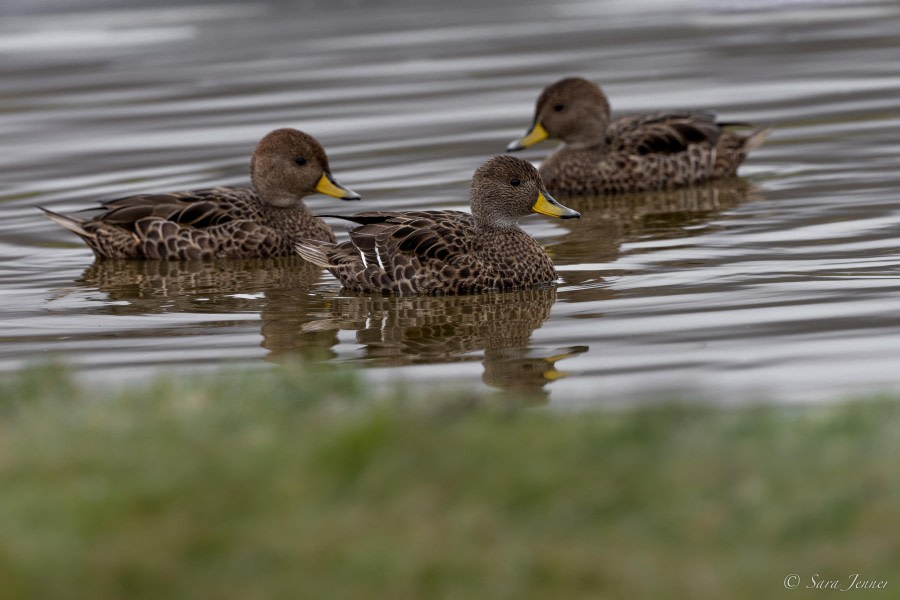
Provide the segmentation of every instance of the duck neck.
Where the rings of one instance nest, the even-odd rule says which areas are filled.
[[[496,215],[487,216],[474,213],[476,228],[481,232],[487,234],[494,234],[520,230],[518,223],[518,219],[514,219]]]
[[[566,139],[565,142],[566,147],[576,150],[595,151],[602,152],[606,150],[607,140],[606,130],[605,127],[601,129],[597,128],[592,128],[581,133],[577,136]]]
[[[258,195],[264,204],[276,208],[299,208],[305,210],[305,206],[300,198],[292,194],[283,191],[266,189],[265,187],[261,188],[257,186],[256,189]]]
[[[257,193],[259,200],[260,209],[270,222],[274,224],[282,224],[288,228],[295,227],[299,224],[305,224],[316,219],[301,200],[294,197],[284,197],[276,198],[274,202],[271,197],[265,197]]]
[[[606,146],[609,121],[608,113],[601,111],[591,115],[590,118],[586,118],[579,123],[577,130],[571,132],[563,138],[567,147],[578,150],[593,150],[604,151]]]
[[[285,232],[295,232],[299,230],[316,229],[325,224],[309,211],[302,201],[294,200],[283,206],[277,205],[264,201],[260,202],[265,221],[274,229]]]
[[[595,152],[601,154],[605,152],[607,143],[605,137],[597,139],[591,139],[571,141],[566,142],[564,147],[568,149],[587,152]]]

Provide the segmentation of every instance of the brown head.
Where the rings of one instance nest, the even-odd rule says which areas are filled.
[[[583,78],[572,77],[563,79],[545,88],[538,99],[532,127],[524,137],[514,141],[508,146],[507,151],[515,151],[547,139],[559,139],[569,144],[590,147],[604,142],[610,116],[610,108],[607,98],[599,86]]]
[[[293,201],[318,192],[346,200],[360,200],[359,195],[337,183],[331,174],[327,157],[323,148],[312,136],[294,129],[285,128],[272,131],[261,140],[254,151],[250,166],[251,180],[256,193],[266,202],[275,206],[288,206]]]
[[[494,228],[515,228],[519,219],[534,212],[560,218],[580,218],[579,213],[560,204],[546,191],[540,175],[535,167],[526,161],[507,155],[499,155],[490,159],[477,169],[473,176],[471,190],[471,209],[479,225]]]

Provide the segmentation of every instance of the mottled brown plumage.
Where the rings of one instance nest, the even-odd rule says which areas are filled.
[[[599,86],[582,78],[565,78],[544,89],[537,101],[533,126],[526,136],[511,143],[507,151],[514,151],[548,139],[559,139],[564,143],[542,163],[540,172],[549,190],[558,195],[589,195],[670,189],[735,175],[738,167],[750,151],[761,145],[770,132],[770,128],[757,128],[745,137],[724,128],[726,124],[717,123],[713,114],[701,112],[679,112],[627,115],[611,120],[608,100]]]
[[[360,224],[350,232],[350,241],[335,245],[306,239],[296,248],[307,260],[330,270],[349,291],[376,292],[405,295],[418,294],[465,294],[500,289],[524,288],[556,282],[557,275],[550,259],[536,241],[518,227],[518,220],[534,211],[562,218],[579,217],[579,213],[561,206],[547,194],[537,170],[527,162],[508,156],[497,156],[486,162],[474,174],[471,192],[471,214],[453,211],[369,212],[343,218]]]
[[[137,195],[104,202],[99,209],[83,211],[83,216],[68,216],[43,209],[49,218],[80,236],[99,258],[128,259],[204,260],[216,258],[251,258],[293,255],[293,244],[302,237],[334,242],[335,238],[330,227],[307,210],[301,199],[317,191],[347,200],[359,199],[355,193],[338,185],[331,176],[327,157],[321,146],[312,136],[293,129],[278,129],[265,136],[256,147],[251,162],[252,188],[219,187],[185,192]]]

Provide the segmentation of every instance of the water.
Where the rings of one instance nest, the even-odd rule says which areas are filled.
[[[793,3],[639,2],[357,3],[208,3],[111,8],[103,1],[20,1],[0,7],[0,298],[0,371],[59,356],[98,381],[123,381],[164,370],[266,365],[298,352],[325,361],[361,366],[372,381],[408,380],[533,390],[560,406],[621,402],[683,393],[726,403],[763,398],[787,401],[821,400],[900,387],[900,323],[897,232],[900,221],[900,11],[894,2]],[[318,195],[307,202],[315,212],[345,213],[363,209],[466,208],[470,173],[528,127],[540,88],[573,73],[601,82],[618,112],[682,108],[715,109],[723,119],[773,124],[775,133],[743,166],[741,180],[670,194],[570,200],[586,216],[577,222],[530,217],[523,226],[546,246],[563,276],[558,289],[457,298],[386,298],[342,295],[334,279],[296,259],[215,262],[206,264],[96,264],[85,245],[41,216],[36,205],[66,212],[128,194],[247,182],[247,162],[255,142],[271,129],[288,125],[309,131],[324,143],[339,181],[364,194],[363,203],[344,204]],[[537,162],[550,151],[545,143],[522,156]]]

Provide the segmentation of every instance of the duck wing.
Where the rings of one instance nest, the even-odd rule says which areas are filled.
[[[248,189],[220,187],[177,193],[135,195],[104,202],[98,212],[94,211],[93,220],[135,231],[136,224],[145,219],[161,220],[175,223],[182,226],[202,229],[216,226],[251,216],[251,205],[256,193]]]
[[[385,257],[391,264],[406,263],[414,259],[421,262],[434,259],[449,264],[458,261],[468,248],[467,233],[474,224],[471,215],[457,211],[413,211],[401,213],[372,212],[348,217],[350,221],[361,224],[350,232],[351,243],[370,264],[385,264]]]
[[[279,241],[277,234],[257,220],[258,208],[255,194],[251,189],[218,187],[185,192],[135,195],[103,202],[99,208],[80,212],[78,217],[65,217],[73,225],[61,221],[62,217],[55,215],[49,216],[82,237],[98,256],[109,258],[142,258],[172,260],[203,260],[224,256],[266,256],[277,252]]]
[[[703,112],[671,112],[622,116],[611,123],[607,144],[610,151],[641,155],[660,153],[665,154],[674,154],[684,152],[691,144],[703,144],[715,146],[722,132],[722,126],[716,122],[715,114]]]
[[[329,269],[348,288],[360,291],[386,291],[398,293],[420,293],[466,286],[477,270],[475,264],[479,258],[473,247],[474,218],[468,213],[448,211],[370,212],[347,216],[335,216],[360,225],[350,231],[350,241],[335,245],[303,242],[298,249],[308,260]]]

